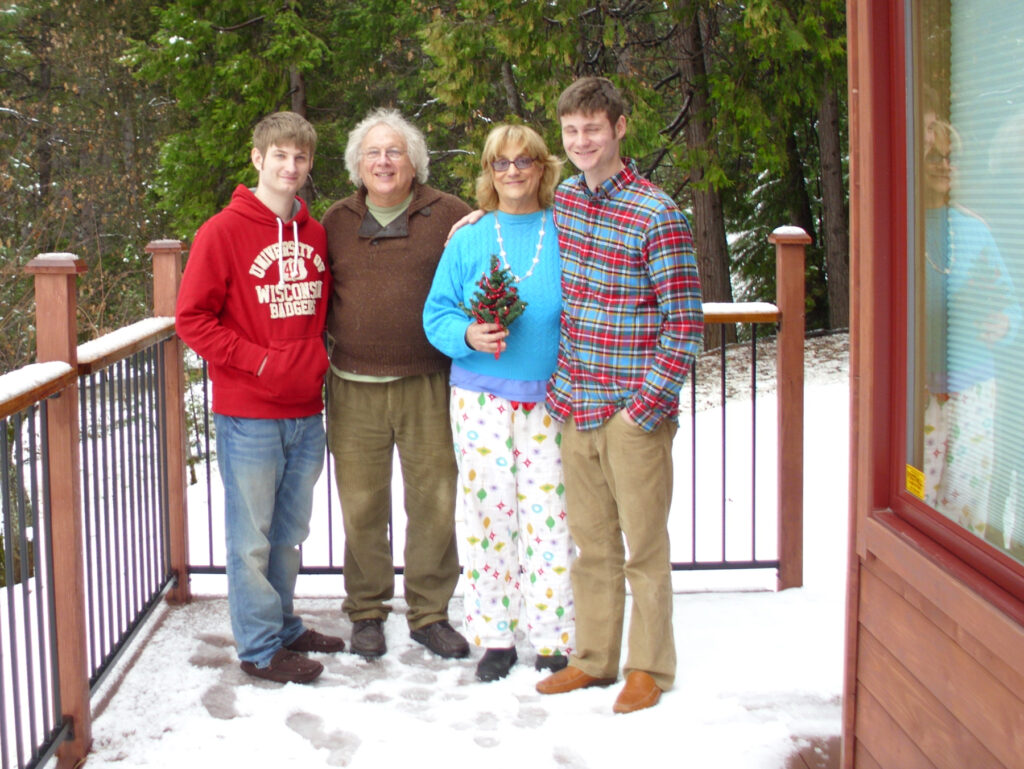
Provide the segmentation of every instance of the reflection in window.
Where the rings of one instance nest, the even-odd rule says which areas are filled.
[[[911,238],[913,255],[907,275],[910,288],[908,461],[923,477],[920,495],[928,505],[970,532],[1024,562],[1024,354],[1021,290],[1024,285],[1024,176],[1008,172],[1006,151],[1019,127],[1018,149],[1024,145],[1024,94],[1024,82],[1014,75],[1024,63],[1024,50],[1018,50],[1024,22],[1010,21],[1019,28],[997,36],[1005,45],[993,45],[992,27],[985,22],[1000,4],[1008,14],[1015,3],[998,0],[982,3],[959,0],[925,0],[907,4],[913,11],[913,102],[911,108]],[[1023,159],[1019,154],[1013,162],[1019,167]]]

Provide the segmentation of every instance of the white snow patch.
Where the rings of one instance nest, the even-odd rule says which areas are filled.
[[[69,363],[58,361],[49,362],[30,364],[16,370],[0,376],[0,402],[12,400],[25,394],[38,387],[59,379],[73,370]]]
[[[108,355],[122,348],[127,347],[154,334],[172,330],[175,324],[175,318],[159,316],[142,320],[78,346],[78,363],[91,363]]]

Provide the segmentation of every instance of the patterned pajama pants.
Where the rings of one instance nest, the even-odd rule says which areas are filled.
[[[924,417],[925,445],[924,466],[926,485],[925,500],[940,512],[960,525],[977,534],[983,532],[987,519],[993,468],[995,400],[996,386],[994,379],[973,385],[962,392],[945,395],[928,395]]]
[[[543,404],[516,403],[494,395],[453,387],[451,401],[452,432],[459,471],[459,490],[465,517],[463,536],[468,590],[466,597],[466,629],[474,645],[487,648],[514,647],[514,632],[523,620],[527,636],[539,655],[570,654],[574,644],[574,610],[569,570],[576,553],[566,522],[562,466],[560,454],[561,426],[549,416]]]

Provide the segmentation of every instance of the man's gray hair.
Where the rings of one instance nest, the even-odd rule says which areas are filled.
[[[377,108],[370,113],[354,127],[349,134],[345,154],[345,163],[351,182],[358,187],[362,185],[359,170],[361,147],[369,131],[378,125],[386,125],[404,138],[409,159],[415,169],[416,179],[420,184],[425,184],[429,174],[429,159],[426,141],[422,132],[393,108]]]

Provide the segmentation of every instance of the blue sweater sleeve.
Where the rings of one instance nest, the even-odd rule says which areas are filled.
[[[460,269],[467,261],[462,255],[469,242],[469,227],[464,227],[455,233],[443,253],[424,306],[423,317],[424,330],[430,343],[453,360],[464,358],[474,352],[465,341],[465,333],[472,321],[459,306],[466,280]]]

